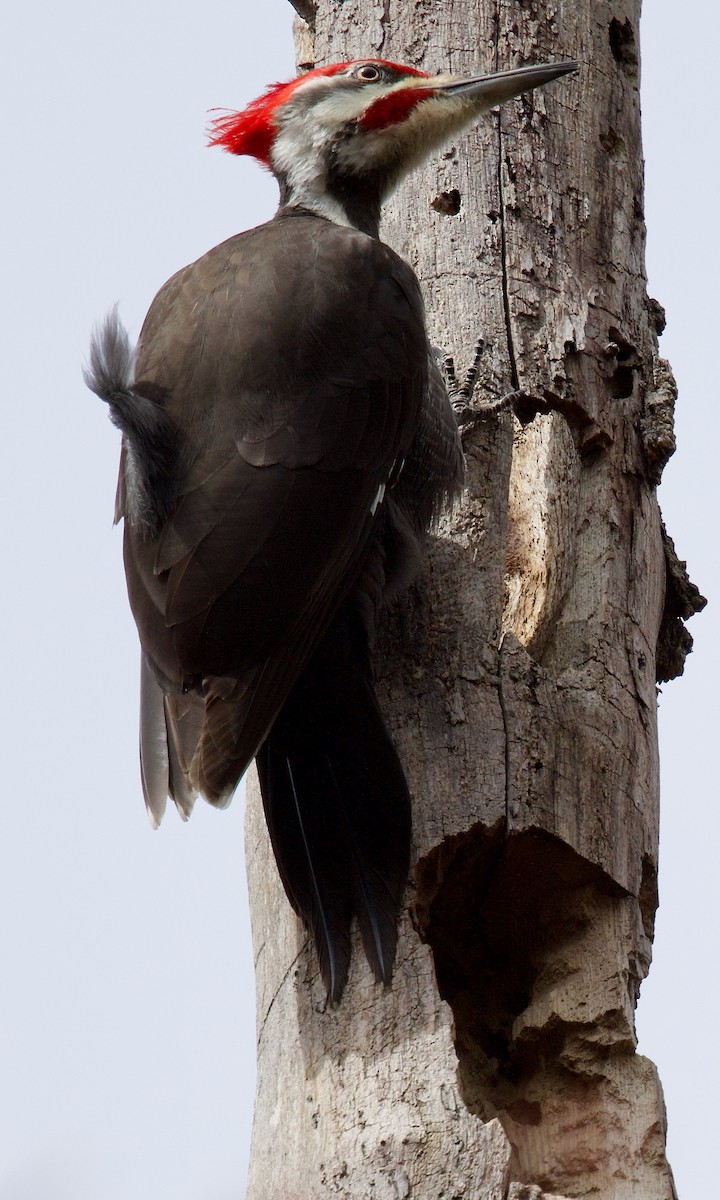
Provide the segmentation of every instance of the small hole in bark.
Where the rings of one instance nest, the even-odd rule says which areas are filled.
[[[616,358],[620,362],[636,366],[640,365],[640,363],[637,350],[633,344],[623,337],[617,328],[609,326],[608,333],[609,342],[614,344],[616,348],[614,352]]]
[[[441,192],[431,201],[431,207],[436,211],[444,215],[455,216],[460,212],[461,206],[461,195],[458,189],[454,188],[450,190]]]
[[[632,395],[634,383],[634,376],[632,368],[624,367],[620,366],[608,381],[608,389],[610,396],[614,399],[624,399],[628,398]]]
[[[640,365],[640,361],[636,347],[627,341],[615,327],[610,327],[608,331],[608,349],[612,346],[612,357],[614,364],[611,375],[606,378],[607,386],[610,396],[615,399],[625,399],[632,395],[634,384],[634,373]]]

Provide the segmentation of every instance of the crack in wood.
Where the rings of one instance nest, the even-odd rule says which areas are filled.
[[[498,167],[497,172],[499,196],[500,256],[501,266],[502,296],[505,328],[510,369],[511,386],[513,390],[518,390],[520,385],[513,339],[508,276],[505,213],[505,202],[503,182],[503,153],[502,114],[498,111],[497,118],[497,137]]]
[[[261,1044],[267,1024],[276,1001],[284,989],[287,980],[293,971],[300,959],[302,955],[307,949],[309,942],[309,936],[306,936],[305,940],[280,980],[270,1000],[264,1013],[262,1021],[258,1029],[256,1041],[258,1046]]]
[[[390,0],[383,0],[382,11],[379,20],[381,31],[381,37],[377,48],[381,51],[384,47],[390,20]]]
[[[511,772],[510,727],[503,685],[502,658],[504,635],[500,642],[499,653],[500,660],[497,679],[498,697],[503,727],[504,749],[505,787],[505,827],[507,832],[509,828],[511,819],[510,806]]]

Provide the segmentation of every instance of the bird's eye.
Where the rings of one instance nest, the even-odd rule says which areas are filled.
[[[375,82],[379,80],[382,75],[377,67],[368,64],[361,67],[357,70],[357,78],[364,82]]]

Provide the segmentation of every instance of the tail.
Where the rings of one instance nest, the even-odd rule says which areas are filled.
[[[101,324],[94,329],[90,344],[89,363],[83,370],[83,378],[86,386],[107,403],[111,405],[130,397],[134,360],[134,354],[128,334],[118,316],[117,306],[114,306]]]
[[[163,407],[165,396],[162,388],[147,382],[133,383],[134,353],[129,337],[119,318],[115,306],[93,333],[90,346],[89,363],[82,371],[86,386],[108,404],[112,421],[123,434],[123,453],[116,505],[116,520],[124,516],[136,527],[151,535],[156,534],[170,513],[175,499],[176,469],[178,453],[178,433],[174,423]]]
[[[410,797],[401,764],[386,728],[371,684],[366,637],[347,614],[341,612],[290,694],[256,758],[268,827],[281,878],[290,902],[312,931],[329,1002],[337,1003],[343,994],[350,963],[350,929],[353,915],[358,919],[365,952],[378,982],[390,983],[397,942],[397,922],[409,869],[411,824]]]

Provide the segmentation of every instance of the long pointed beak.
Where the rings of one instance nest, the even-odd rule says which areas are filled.
[[[527,66],[473,77],[466,79],[449,79],[445,76],[434,82],[434,87],[442,93],[481,103],[483,107],[490,108],[519,95],[577,70],[579,63],[573,59],[556,63]]]

